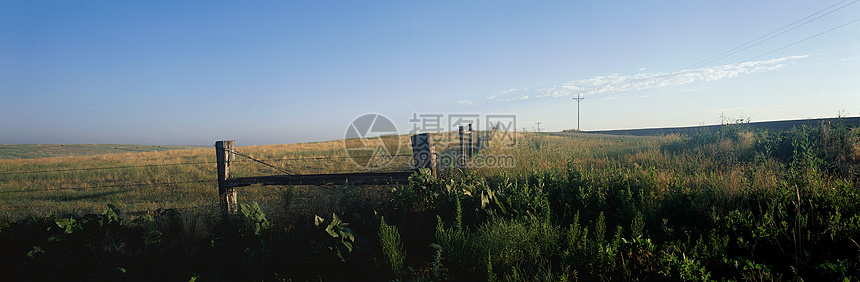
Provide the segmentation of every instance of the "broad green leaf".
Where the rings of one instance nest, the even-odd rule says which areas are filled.
[[[340,236],[334,229],[336,226],[332,224],[330,224],[325,228],[326,232],[332,236],[332,237],[337,238]]]
[[[31,258],[31,259],[35,259],[35,256],[38,254],[43,254],[45,253],[43,249],[37,246],[33,246],[33,250],[27,253],[27,256]]]
[[[348,242],[343,242],[342,244],[347,248],[348,252],[351,252],[353,250],[353,246],[352,243]]]
[[[334,213],[332,213],[332,223],[329,225],[340,225],[342,222],[340,218]]]
[[[354,242],[355,240],[355,236],[353,231],[347,227],[344,227],[340,233],[342,234],[340,235],[347,239]]]
[[[315,214],[314,221],[315,226],[319,227],[325,220],[321,217]]]

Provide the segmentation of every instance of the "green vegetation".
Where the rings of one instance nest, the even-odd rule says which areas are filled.
[[[860,281],[860,128],[836,122],[784,131],[753,130],[742,124],[730,124],[717,131],[645,139],[627,138],[613,139],[522,134],[516,148],[495,146],[478,154],[511,154],[518,164],[512,168],[481,168],[464,171],[448,170],[435,180],[424,169],[412,176],[407,186],[249,187],[240,189],[241,213],[223,221],[211,205],[192,204],[190,208],[130,204],[155,195],[117,194],[112,201],[90,202],[102,207],[88,215],[61,207],[38,206],[43,212],[16,213],[4,209],[0,236],[5,251],[0,255],[9,275],[34,280],[157,280],[371,280],[560,281],[575,280],[764,281],[769,280]],[[303,147],[247,147],[238,149],[262,159],[284,159],[326,153],[338,157],[337,144],[317,143]],[[58,184],[46,174],[39,177],[3,175],[0,192]],[[67,163],[42,161],[0,162],[5,167],[41,169],[64,168]],[[3,201],[51,198],[66,192],[46,191],[22,193],[1,193]],[[213,150],[174,152],[175,162],[209,161]],[[201,190],[200,195],[186,198],[196,204],[194,197],[216,201],[213,183],[207,187],[165,188],[182,190],[173,197]],[[111,173],[75,172],[66,177],[76,185],[85,185],[94,177],[111,179]],[[305,159],[300,167],[339,170],[348,169],[349,164],[317,164]],[[238,176],[272,173],[243,164],[235,166]],[[139,155],[139,159],[152,158],[165,162],[165,154]],[[208,178],[214,169],[195,168]],[[117,175],[135,174],[131,168]],[[153,172],[167,177],[172,172]]]
[[[378,235],[379,237],[381,249],[385,258],[385,260],[390,270],[396,274],[401,273],[405,259],[405,252],[403,248],[399,232],[396,226],[388,225],[384,220],[384,218],[380,218],[380,226]]]

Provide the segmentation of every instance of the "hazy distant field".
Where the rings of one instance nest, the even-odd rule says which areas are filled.
[[[204,148],[209,146],[168,145],[137,145],[115,144],[25,144],[19,145],[15,145],[0,145],[0,159],[24,159],[54,157],[87,156],[92,155],[111,154],[135,152],[141,152],[193,149]]]

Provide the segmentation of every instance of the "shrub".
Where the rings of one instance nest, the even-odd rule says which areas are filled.
[[[396,226],[388,225],[385,221],[384,217],[380,218],[380,223],[378,235],[386,264],[389,268],[392,271],[396,274],[400,274],[403,269],[406,254],[401,241],[400,235]]]

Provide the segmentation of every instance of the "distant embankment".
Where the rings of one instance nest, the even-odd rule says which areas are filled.
[[[143,152],[192,149],[209,148],[209,146],[164,145],[138,145],[116,144],[16,144],[14,145],[0,145],[0,159],[26,159],[35,158],[58,157],[83,156],[93,155],[112,154],[135,152]]]
[[[584,131],[584,133],[619,135],[649,136],[656,135],[679,134],[687,134],[702,130],[713,131],[719,130],[724,125],[710,125],[706,126],[679,127],[669,128],[657,128],[635,129],[617,130],[595,131]],[[823,121],[837,122],[840,121],[849,124],[860,124],[860,117],[852,117],[848,118],[830,118],[814,119],[756,122],[749,123],[743,125],[756,129],[783,130],[791,129],[795,127],[810,126],[817,126]]]

